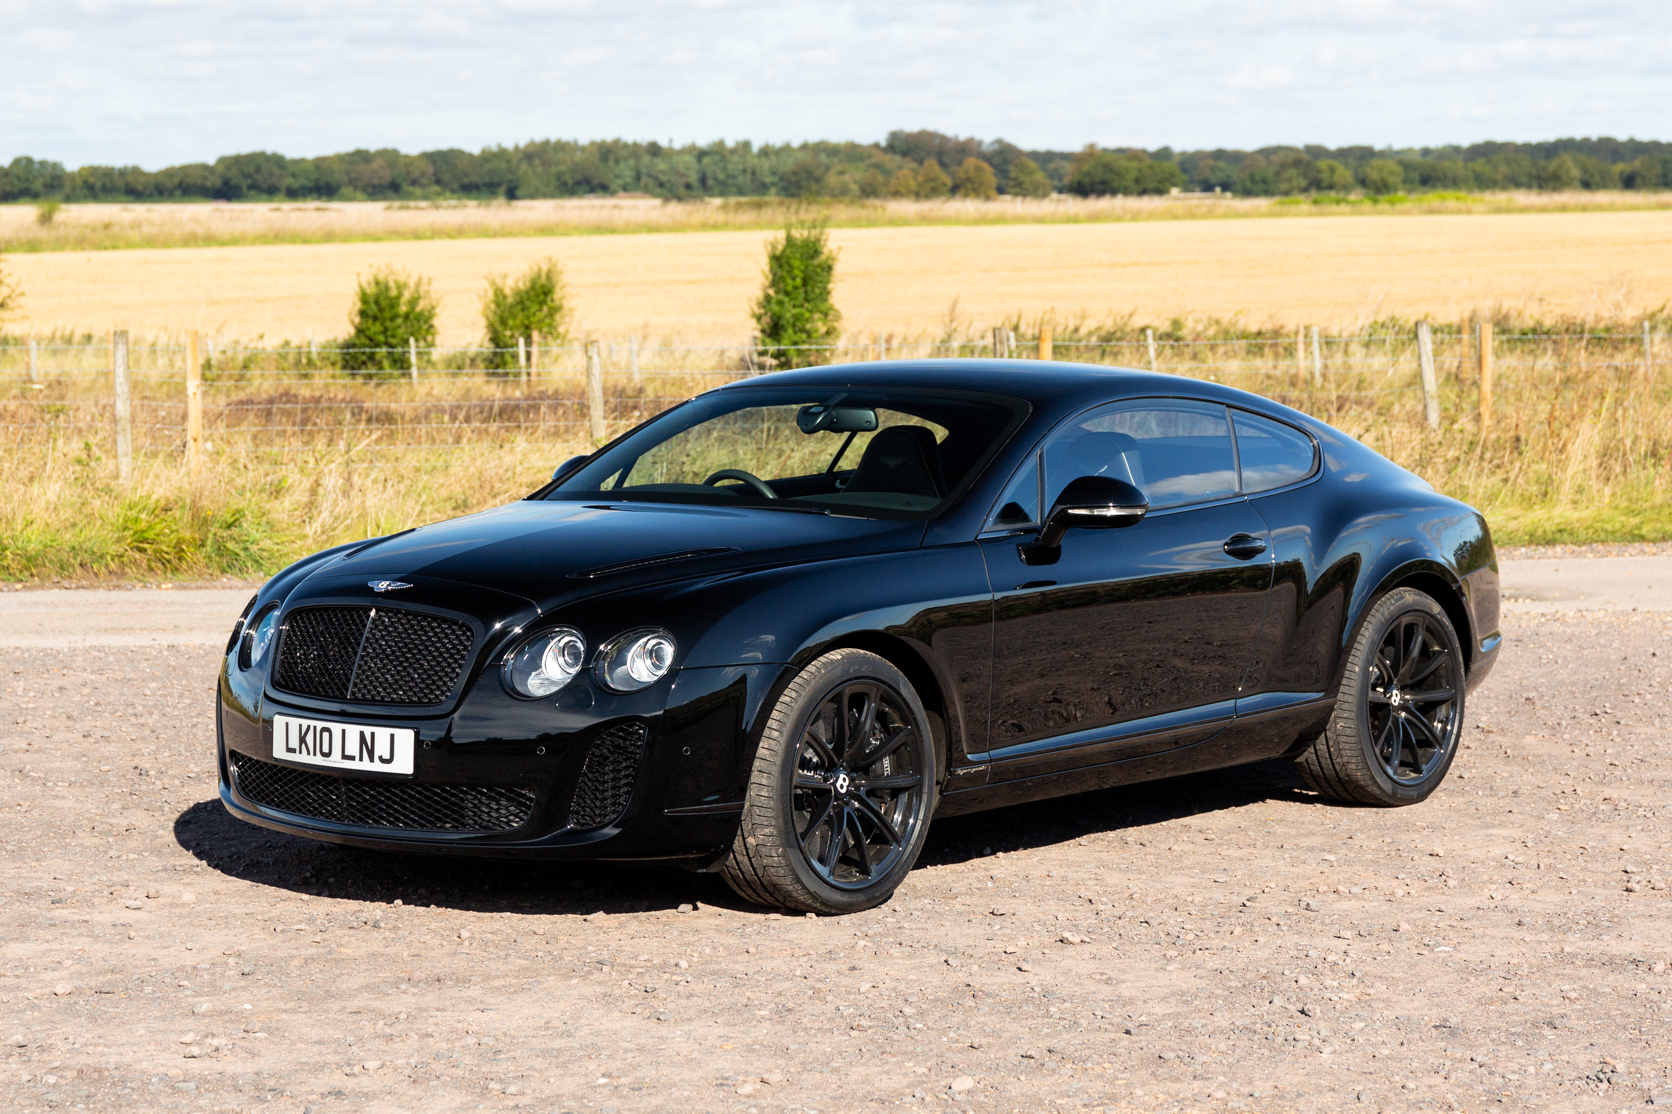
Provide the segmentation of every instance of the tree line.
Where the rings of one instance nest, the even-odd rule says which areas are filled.
[[[452,148],[409,155],[393,149],[360,150],[305,159],[258,151],[151,171],[135,166],[83,166],[73,171],[54,161],[18,156],[0,168],[0,201],[258,201],[520,199],[639,194],[671,200],[732,197],[851,198],[1157,194],[1177,189],[1265,196],[1526,189],[1575,190],[1672,188],[1672,143],[1596,138],[1392,150],[1369,147],[1276,146],[1252,150],[1100,149],[1092,145],[1078,151],[1026,150],[1007,141],[956,137],[932,131],[893,131],[883,143],[825,142],[757,146],[747,141],[672,146],[654,142],[545,140],[472,152]]]

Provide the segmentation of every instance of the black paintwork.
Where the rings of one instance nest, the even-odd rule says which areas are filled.
[[[1326,424],[1256,396],[1205,381],[1064,363],[928,361],[853,365],[780,373],[721,388],[728,391],[771,385],[958,389],[1015,399],[1019,424],[961,494],[929,521],[879,521],[749,508],[625,502],[530,499],[307,558],[270,580],[250,615],[273,603],[383,602],[368,580],[403,580],[399,606],[463,617],[478,635],[466,676],[446,703],[425,709],[381,708],[283,695],[229,652],[219,682],[222,802],[238,817],[283,830],[356,845],[509,856],[716,861],[732,841],[758,735],[778,693],[802,665],[836,646],[861,646],[891,659],[909,676],[935,718],[943,751],[942,815],[1283,755],[1322,729],[1343,673],[1346,650],[1369,607],[1394,586],[1416,586],[1445,605],[1467,650],[1470,688],[1486,676],[1498,652],[1498,569],[1485,519]],[[1308,431],[1322,452],[1313,476],[1272,492],[1159,511],[1124,529],[1070,528],[1052,564],[1023,561],[1037,530],[984,532],[1001,490],[1054,428],[1098,403],[1145,397],[1200,399],[1246,409]],[[417,781],[537,785],[540,803],[524,828],[502,836],[417,835],[351,828],[272,812],[241,798],[227,779],[227,749],[271,759],[272,716],[285,712],[417,730]],[[610,694],[584,674],[552,699],[516,699],[499,683],[498,661],[525,633],[559,623],[580,629],[592,648],[631,626],[665,626],[680,644],[674,673],[639,694]],[[589,741],[629,717],[649,724],[647,751],[626,814],[605,830],[578,833],[561,825]]]

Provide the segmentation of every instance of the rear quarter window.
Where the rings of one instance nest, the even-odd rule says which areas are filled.
[[[1313,474],[1316,466],[1317,448],[1312,439],[1300,430],[1281,422],[1239,410],[1232,410],[1232,422],[1235,432],[1243,492],[1249,494],[1276,489],[1304,479]]]

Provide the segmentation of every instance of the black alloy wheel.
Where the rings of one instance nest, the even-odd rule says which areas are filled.
[[[1385,633],[1370,665],[1366,709],[1373,750],[1390,780],[1402,785],[1416,785],[1428,777],[1449,757],[1460,731],[1461,694],[1451,675],[1456,656],[1448,637],[1431,615],[1414,610],[1399,617]]]
[[[1370,611],[1352,648],[1334,712],[1327,727],[1298,760],[1307,782],[1322,795],[1335,801],[1398,807],[1423,800],[1441,784],[1457,752],[1464,722],[1466,670],[1462,647],[1449,616],[1433,598],[1413,589],[1398,589],[1385,596]]]
[[[739,832],[721,873],[740,895],[757,903],[819,913],[851,912],[885,902],[913,865],[923,845],[936,794],[937,753],[928,716],[906,677],[878,655],[852,649],[835,651],[816,660],[792,681],[775,707],[757,755]]]

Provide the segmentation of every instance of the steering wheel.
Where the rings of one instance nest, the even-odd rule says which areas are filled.
[[[764,481],[749,472],[739,469],[726,468],[715,472],[702,481],[704,486],[713,486],[722,480],[733,480],[741,482],[766,499],[775,500],[779,498],[776,492]]]

